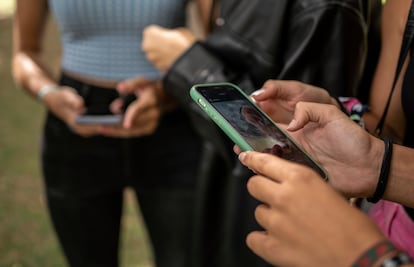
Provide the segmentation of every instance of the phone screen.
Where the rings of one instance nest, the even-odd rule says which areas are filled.
[[[230,85],[217,85],[219,86],[195,87],[199,94],[203,96],[206,101],[210,103],[219,114],[237,131],[250,146],[253,150],[273,154],[285,159],[308,166],[317,171],[322,177],[326,178],[325,172],[295,143],[265,115],[258,107],[248,100],[246,96]]]

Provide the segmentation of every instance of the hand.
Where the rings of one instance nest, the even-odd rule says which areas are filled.
[[[143,32],[143,37],[142,48],[145,53],[148,60],[152,62],[155,67],[164,72],[166,72],[172,65],[185,51],[191,47],[196,40],[196,37],[189,31],[184,28],[168,29],[155,25],[150,25],[145,28]]]
[[[296,103],[300,101],[330,104],[336,104],[336,100],[332,99],[327,91],[321,88],[295,81],[268,80],[262,87],[263,88],[253,93],[252,96],[256,102],[274,121],[282,123],[288,123],[292,118]]]
[[[294,118],[287,128],[291,136],[327,170],[329,177],[329,183],[336,189],[348,197],[369,197],[373,195],[379,175],[384,149],[383,141],[369,134],[333,105],[299,102],[296,107]]]
[[[263,227],[265,231],[254,231],[247,236],[247,244],[256,254],[272,264],[278,266],[349,266],[368,248],[385,238],[371,221],[362,213],[349,205],[347,201],[326,184],[314,171],[308,168],[265,153],[251,152],[243,152],[239,157],[242,163],[259,174],[249,179],[247,186],[249,193],[264,204],[258,206],[255,212],[255,217],[258,223]]]
[[[71,128],[73,132],[84,137],[88,137],[100,134],[100,127],[93,125],[80,125],[76,124],[76,117],[82,113],[86,110],[82,97],[78,95],[74,89],[66,86],[62,86],[60,90],[52,92],[44,96],[44,102],[47,108],[57,117],[63,121]]]
[[[143,136],[152,134],[158,126],[165,100],[163,98],[161,84],[159,81],[151,81],[141,77],[123,81],[118,84],[117,89],[120,94],[136,94],[137,99],[130,104],[126,109],[122,126],[101,126],[101,133],[106,136],[120,137]],[[116,114],[120,112],[120,108],[122,105],[122,99],[120,98],[111,103],[111,111]]]

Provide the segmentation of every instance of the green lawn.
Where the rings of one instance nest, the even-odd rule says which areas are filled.
[[[12,1],[0,0],[0,7],[0,164],[0,267],[55,267],[66,266],[51,226],[45,205],[41,179],[39,171],[39,142],[44,110],[41,104],[32,100],[14,85],[10,72],[11,40],[11,19],[7,15],[12,7]],[[121,251],[122,267],[146,267],[151,266],[151,255],[147,241],[146,233],[142,225],[141,217],[131,196],[131,192],[126,193],[126,206],[124,211]],[[51,32],[47,37],[47,51],[53,56],[49,57],[52,67],[58,63],[59,48],[55,32],[53,26]]]

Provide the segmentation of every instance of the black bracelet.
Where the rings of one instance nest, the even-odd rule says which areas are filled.
[[[391,165],[391,161],[393,145],[392,140],[388,137],[384,137],[383,139],[385,147],[380,173],[376,189],[372,197],[366,199],[370,202],[373,203],[377,203],[382,197],[385,191],[387,184]]]
[[[337,102],[339,106],[340,110],[348,116],[350,116],[350,112],[347,110],[342,102],[339,98],[340,97],[334,97],[334,98]]]

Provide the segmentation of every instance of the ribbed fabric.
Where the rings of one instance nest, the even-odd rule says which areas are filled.
[[[49,0],[49,4],[60,28],[63,47],[63,54],[62,65],[63,69],[93,78],[109,80],[120,80],[137,76],[143,76],[153,79],[157,78],[161,75],[146,59],[141,50],[142,31],[147,25],[156,24],[171,28],[185,25],[185,8],[186,0]]]

